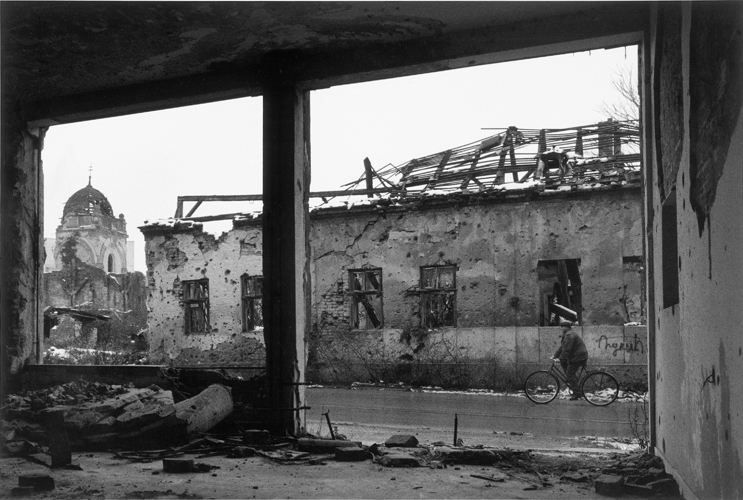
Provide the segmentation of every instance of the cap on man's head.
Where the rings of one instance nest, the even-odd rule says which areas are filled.
[[[571,321],[565,320],[561,320],[560,322],[560,326],[566,326],[571,327],[573,323]]]

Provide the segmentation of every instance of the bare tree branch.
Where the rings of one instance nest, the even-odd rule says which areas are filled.
[[[614,75],[611,83],[616,92],[616,99],[609,102],[605,101],[598,107],[598,111],[602,113],[608,118],[612,118],[620,121],[635,120],[639,119],[640,100],[638,88],[638,84],[634,68],[630,65],[620,65],[614,71]]]

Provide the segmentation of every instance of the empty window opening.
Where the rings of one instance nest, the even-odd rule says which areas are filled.
[[[580,259],[563,259],[561,260],[549,260],[539,261],[537,269],[541,300],[540,326],[557,326],[562,318],[582,323],[582,284],[580,274]]]
[[[445,266],[425,266],[420,268],[420,296],[421,326],[426,328],[447,327],[456,326],[456,266],[447,265]]]
[[[645,277],[644,262],[642,256],[625,256],[623,259],[623,291],[622,302],[624,309],[625,323],[645,324]]]
[[[199,280],[186,280],[182,282],[183,290],[183,301],[185,309],[185,333],[206,333],[210,330],[209,323],[209,279],[201,279]]]
[[[108,258],[107,269],[108,267],[108,272],[111,273],[115,272],[114,262],[114,258],[113,255],[109,254]]]
[[[383,327],[383,311],[382,270],[379,268],[349,269],[349,276],[351,303],[351,329],[375,329]]]
[[[244,332],[259,330],[263,329],[262,291],[263,285],[263,276],[250,276],[246,274],[241,277],[241,293],[242,299],[241,303],[242,313],[242,323]]]
[[[676,196],[675,186],[662,205],[662,266],[663,288],[663,307],[667,308],[679,303],[679,265],[677,227]]]

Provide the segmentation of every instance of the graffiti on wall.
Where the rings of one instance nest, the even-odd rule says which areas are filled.
[[[613,350],[612,353],[615,358],[618,352],[631,352],[644,353],[644,343],[639,339],[636,333],[632,339],[626,342],[623,336],[619,337],[607,337],[606,335],[602,335],[597,339],[598,348],[605,350]]]

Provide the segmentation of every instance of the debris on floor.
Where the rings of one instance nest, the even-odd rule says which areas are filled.
[[[208,431],[234,411],[230,389],[220,384],[213,384],[192,398],[176,403],[171,392],[154,385],[146,388],[75,381],[66,384],[41,390],[10,395],[5,398],[0,415],[0,446],[5,453],[25,455],[47,453],[51,455],[54,466],[68,466],[70,449],[78,450],[104,449],[113,447],[144,448],[156,445],[174,445],[188,443],[189,437]]]
[[[627,456],[618,458],[609,466],[602,469],[602,475],[595,480],[596,492],[602,494],[610,496],[618,496],[624,494],[632,494],[642,496],[665,495],[679,495],[679,488],[674,478],[665,471],[665,467],[661,458],[647,453],[633,453]]]

